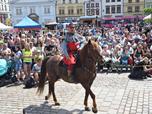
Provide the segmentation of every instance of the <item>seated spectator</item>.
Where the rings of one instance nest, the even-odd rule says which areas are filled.
[[[112,54],[112,62],[115,64],[120,64],[120,60],[121,52],[122,51],[120,45],[116,45]]]
[[[128,65],[129,63],[130,55],[129,51],[127,47],[124,47],[121,55],[120,62],[122,65]]]
[[[35,59],[35,62],[37,62],[33,65],[32,72],[34,78],[37,83],[38,81],[41,69],[42,58],[38,57]]]
[[[133,55],[134,59],[134,62],[137,63],[138,62],[143,58],[144,54],[143,46],[140,44],[139,44],[136,49],[134,53],[134,57]]]

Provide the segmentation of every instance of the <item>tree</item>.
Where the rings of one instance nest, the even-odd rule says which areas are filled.
[[[145,14],[151,14],[152,12],[152,8],[145,8],[144,10]]]
[[[147,15],[151,14],[152,16],[152,8],[145,8],[144,11],[146,15]],[[146,19],[145,22],[148,23],[152,23],[152,17],[151,15],[151,19]]]

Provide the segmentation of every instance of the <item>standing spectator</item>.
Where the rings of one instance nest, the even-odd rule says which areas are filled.
[[[15,55],[15,69],[17,74],[17,78],[18,82],[22,81],[23,80],[23,76],[21,72],[22,70],[22,61],[21,56],[22,58],[22,53],[19,46],[15,47],[16,52]]]
[[[31,71],[32,57],[32,51],[29,44],[26,44],[25,48],[22,50],[23,56],[23,64],[24,68],[25,78],[28,78],[30,75]]]

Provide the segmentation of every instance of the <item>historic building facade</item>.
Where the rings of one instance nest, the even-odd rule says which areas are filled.
[[[11,17],[13,25],[17,24],[17,23],[25,17],[27,16],[36,21],[42,25],[46,25],[45,24],[53,21],[53,22],[55,21],[56,23],[56,1],[54,0],[11,0],[10,3],[11,13]]]
[[[87,0],[85,1],[84,2],[85,12],[85,16],[96,16],[101,17],[102,13],[102,4],[101,0]]]
[[[9,3],[9,0],[1,0],[0,3],[0,22],[4,23],[5,25],[7,20],[8,19],[10,18]]]
[[[75,21],[78,20],[80,16],[84,15],[84,4],[83,6],[84,1],[82,0],[57,0],[57,5],[56,9],[57,13],[57,19],[59,22],[68,21],[73,21],[71,20]]]
[[[124,0],[102,0],[102,17],[119,17],[123,16],[123,4]]]
[[[132,16],[139,15],[137,16],[141,15],[145,15],[144,14],[145,0],[124,0],[124,15],[127,16]],[[152,0],[148,0],[150,1]]]

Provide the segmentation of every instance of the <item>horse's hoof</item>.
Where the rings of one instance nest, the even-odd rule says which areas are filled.
[[[55,103],[55,106],[60,106],[60,103]]]
[[[90,111],[90,108],[89,107],[85,107],[85,111]]]
[[[92,108],[92,112],[97,113],[97,111],[98,113],[97,108]]]
[[[45,100],[48,100],[48,96],[45,96]]]

